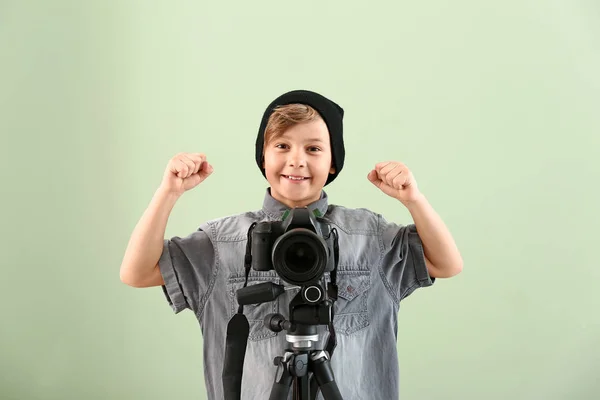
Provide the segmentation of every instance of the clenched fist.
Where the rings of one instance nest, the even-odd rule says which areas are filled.
[[[381,162],[375,165],[374,169],[369,172],[367,178],[384,193],[392,197],[397,199],[405,205],[419,199],[421,195],[414,177],[409,168],[404,163],[393,161]]]
[[[213,172],[213,168],[206,160],[206,156],[202,153],[179,153],[169,160],[167,167],[165,171],[161,185],[162,190],[179,195],[195,187],[203,181]]]

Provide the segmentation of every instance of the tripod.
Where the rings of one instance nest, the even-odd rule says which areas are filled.
[[[343,400],[336,383],[330,363],[330,356],[326,351],[317,349],[315,344],[318,340],[317,327],[313,325],[293,325],[280,314],[270,314],[265,319],[265,324],[272,330],[278,332],[285,328],[290,332],[286,336],[286,341],[292,345],[285,352],[283,356],[279,356],[274,359],[274,364],[278,367],[269,400],[287,400],[290,388],[294,382],[294,400],[315,400],[319,388],[325,400]],[[313,379],[309,380],[310,372]]]

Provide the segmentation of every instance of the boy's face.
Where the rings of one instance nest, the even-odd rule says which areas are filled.
[[[310,122],[297,124],[286,130],[282,136],[271,141],[265,146],[264,155],[264,165],[267,180],[270,184],[272,197],[290,207],[303,207],[319,199],[329,174],[336,172],[332,165],[332,157],[330,145],[329,133],[325,122],[320,118]]]

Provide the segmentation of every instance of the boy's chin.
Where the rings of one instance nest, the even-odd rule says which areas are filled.
[[[314,187],[309,189],[299,190],[294,188],[290,188],[282,187],[282,185],[278,185],[271,188],[271,195],[275,194],[274,198],[281,197],[277,199],[289,205],[293,203],[295,207],[303,207],[319,199],[321,194],[321,191]]]

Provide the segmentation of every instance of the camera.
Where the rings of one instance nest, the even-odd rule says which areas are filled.
[[[275,270],[282,279],[292,285],[306,285],[320,280],[324,273],[333,271],[335,266],[333,254],[334,248],[334,242],[331,233],[331,227],[326,222],[318,220],[312,212],[306,207],[292,208],[282,221],[266,222],[258,222],[252,232],[252,243],[251,247],[252,259],[252,268],[257,271],[264,271]]]

